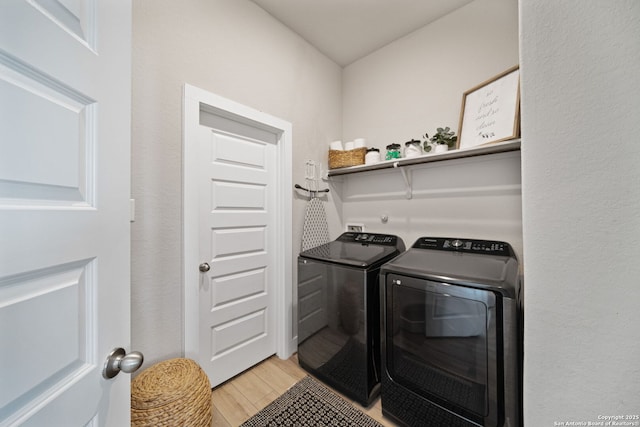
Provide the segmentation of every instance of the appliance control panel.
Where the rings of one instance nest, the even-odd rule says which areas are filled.
[[[505,242],[469,239],[457,238],[449,238],[421,237],[414,243],[413,248],[437,250],[457,252],[472,253],[502,256],[513,256],[513,251],[510,245]]]
[[[350,242],[368,244],[374,244],[388,246],[397,246],[397,242],[398,238],[394,235],[390,235],[373,233],[367,233],[345,232],[336,240],[344,242]]]

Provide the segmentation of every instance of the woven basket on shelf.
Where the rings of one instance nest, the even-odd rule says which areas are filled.
[[[336,150],[329,150],[329,168],[333,169],[352,166],[361,165],[365,163],[366,148],[362,147],[351,150],[346,151]]]
[[[175,427],[179,426],[200,427],[210,427],[212,423],[212,408],[210,383],[205,373],[194,360],[182,358],[177,358],[161,362],[145,370],[132,381],[131,390],[131,427]]]

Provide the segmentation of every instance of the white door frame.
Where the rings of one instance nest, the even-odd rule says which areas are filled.
[[[199,352],[198,332],[199,328],[198,301],[198,284],[201,277],[197,267],[202,262],[199,258],[198,209],[198,179],[197,164],[199,152],[197,143],[201,109],[204,105],[208,113],[212,113],[273,132],[277,135],[277,150],[276,221],[273,234],[277,237],[276,247],[275,284],[274,289],[276,300],[275,314],[276,318],[276,355],[282,359],[288,359],[296,349],[296,342],[293,337],[292,264],[292,125],[288,122],[185,83],[183,93],[183,236],[182,242],[183,264],[183,349],[185,356],[196,359]]]

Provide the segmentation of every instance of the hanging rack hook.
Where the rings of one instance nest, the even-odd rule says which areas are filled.
[[[330,190],[327,188],[328,189],[318,190],[311,190],[303,187],[298,184],[295,184],[294,188],[299,189],[305,191],[309,193],[310,197],[315,198],[317,193],[329,193]]]

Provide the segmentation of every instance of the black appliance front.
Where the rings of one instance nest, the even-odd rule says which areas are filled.
[[[380,319],[379,274],[381,265],[395,257],[405,249],[402,240],[396,236],[367,233],[345,233],[336,240],[301,253],[298,260],[298,357],[300,365],[321,380],[364,406],[368,406],[378,394],[380,386]]]
[[[383,303],[382,398],[382,413],[406,426],[519,426],[521,397],[519,362],[521,358],[521,345],[518,265],[512,250],[507,243],[459,239],[421,238],[405,253],[383,267],[380,276]]]

